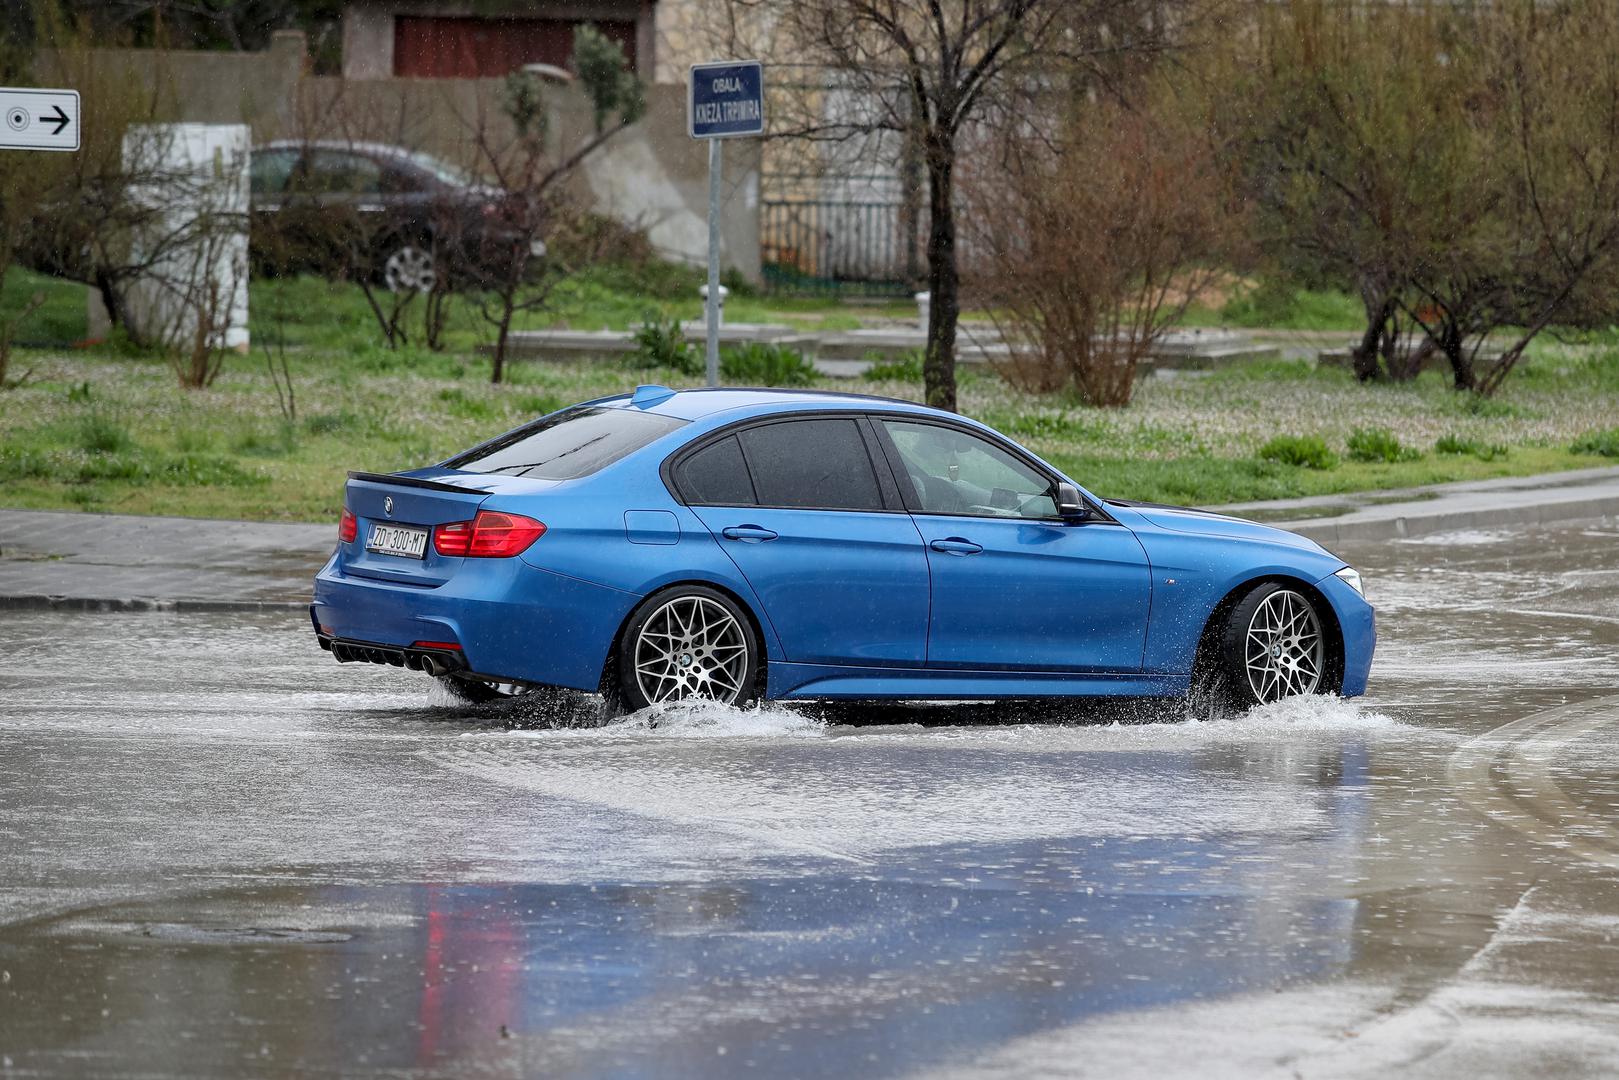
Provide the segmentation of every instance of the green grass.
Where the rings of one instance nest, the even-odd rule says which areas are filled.
[[[70,344],[83,340],[87,332],[87,291],[84,285],[43,276],[21,268],[13,268],[6,277],[0,295],[0,321],[10,322],[22,312],[35,294],[44,294],[44,303],[16,326],[13,340],[19,344],[40,343]]]
[[[1426,460],[1390,465],[1346,462],[1327,472],[1254,459],[1192,458],[1170,462],[1083,455],[1051,454],[1051,461],[1102,495],[1150,501],[1203,506],[1408,487],[1448,482],[1534,474],[1579,468],[1602,463],[1558,448],[1531,448],[1513,452],[1512,458],[1483,461],[1470,457]]]
[[[1364,311],[1358,298],[1338,290],[1315,290],[1262,283],[1258,286],[1237,291],[1221,306],[1193,305],[1182,320],[1185,325],[1320,331],[1356,331],[1364,325]]]
[[[1571,449],[1574,453],[1599,455],[1608,458],[1619,458],[1619,426],[1605,430],[1589,432],[1576,440]]]
[[[337,513],[347,470],[392,470],[424,465],[567,403],[630,389],[639,381],[700,384],[701,372],[664,366],[636,372],[615,364],[513,362],[506,386],[490,386],[488,360],[476,351],[490,331],[464,306],[453,311],[446,350],[384,348],[359,290],[310,278],[255,283],[253,329],[260,339],[284,331],[298,404],[295,420],[281,413],[261,353],[229,358],[214,388],[182,391],[162,359],[118,341],[93,349],[19,349],[16,368],[34,371],[27,385],[0,393],[0,505],[263,519],[330,521]],[[1360,385],[1344,370],[1296,362],[1252,363],[1206,374],[1143,379],[1128,409],[1090,409],[1064,393],[1036,397],[1015,391],[986,369],[960,370],[961,409],[1011,434],[1101,495],[1204,505],[1527,474],[1611,463],[1619,449],[1619,342],[1597,335],[1574,341],[1538,341],[1498,398],[1483,402],[1453,392],[1438,372],[1403,385]],[[662,271],[641,291],[621,268],[601,267],[564,289],[557,307],[531,316],[534,326],[564,317],[640,323],[650,309],[664,320],[697,316],[698,299],[678,297],[695,279],[681,269]],[[821,380],[779,357],[757,357],[734,381],[807,380],[824,387],[918,400],[923,389],[915,356],[882,365],[862,380]],[[854,309],[829,300],[781,301],[733,293],[730,316],[776,322],[911,316],[909,303]],[[69,286],[75,304],[82,310],[83,287]]]

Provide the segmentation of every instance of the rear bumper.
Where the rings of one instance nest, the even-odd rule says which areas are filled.
[[[519,559],[467,560],[450,581],[433,589],[343,574],[340,553],[317,576],[310,614],[319,641],[339,659],[379,662],[437,674],[429,661],[460,662],[454,669],[505,681],[537,683],[591,691],[598,689],[601,673],[619,627],[640,596],[538,569]],[[421,647],[424,642],[459,644],[460,650]]]
[[[460,651],[443,648],[411,647],[402,648],[382,643],[336,638],[321,632],[317,623],[317,641],[321,648],[332,653],[339,663],[364,662],[383,664],[425,672],[433,676],[444,675],[467,670],[465,660]]]

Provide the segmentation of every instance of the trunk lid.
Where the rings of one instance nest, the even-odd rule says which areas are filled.
[[[480,505],[491,495],[487,485],[459,484],[418,476],[351,473],[345,489],[345,505],[357,518],[357,534],[342,565],[344,573],[428,587],[444,584],[464,561],[461,557],[440,557],[432,548],[431,535],[433,526],[473,519]],[[427,531],[422,559],[367,550],[377,527]],[[482,481],[504,479],[476,474],[453,473],[453,477]],[[441,474],[450,470],[430,470]]]

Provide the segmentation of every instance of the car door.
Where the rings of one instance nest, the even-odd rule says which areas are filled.
[[[789,661],[832,665],[921,667],[925,659],[929,597],[928,561],[917,529],[901,503],[891,477],[873,464],[870,429],[862,418],[818,416],[757,423],[712,441],[680,460],[673,473],[682,498],[706,525],[756,593]]]
[[[1061,670],[1122,673],[1140,671],[1151,595],[1151,576],[1144,550],[1130,531],[1099,516],[1078,522],[1058,517],[1053,478],[1005,446],[979,433],[926,419],[872,418],[925,543],[931,575],[931,609],[927,662],[930,667],[1017,670]]]

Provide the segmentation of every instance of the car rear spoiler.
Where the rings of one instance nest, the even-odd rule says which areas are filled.
[[[398,486],[449,492],[460,494],[487,494],[479,489],[453,485],[434,481],[393,474],[384,474],[356,471],[350,471],[347,479]]]

